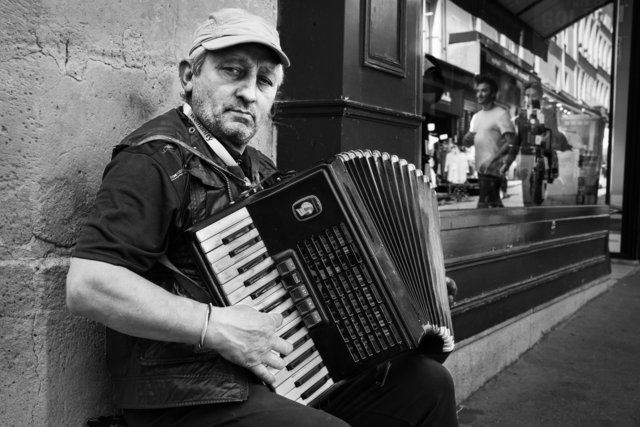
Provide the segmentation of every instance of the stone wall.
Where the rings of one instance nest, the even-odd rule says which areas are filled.
[[[184,55],[197,22],[204,20],[208,12],[224,6],[241,6],[276,22],[277,0],[202,1],[161,0],[111,1],[88,0],[4,0],[0,4],[0,253],[0,419],[3,426],[82,426],[88,417],[113,412],[104,358],[104,327],[70,314],[65,309],[64,284],[70,254],[89,211],[113,145],[129,132],[148,119],[178,104],[180,89],[177,77],[177,63]],[[269,131],[261,135],[258,146],[271,156],[275,152]]]

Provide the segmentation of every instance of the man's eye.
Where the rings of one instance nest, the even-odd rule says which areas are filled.
[[[242,75],[242,70],[236,67],[226,67],[222,69],[227,73],[234,76],[238,76]]]
[[[273,82],[270,78],[266,77],[259,77],[259,79],[258,80],[261,85],[270,86],[268,87],[273,86]]]

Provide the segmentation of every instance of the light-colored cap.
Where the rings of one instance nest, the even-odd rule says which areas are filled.
[[[276,29],[263,18],[238,8],[226,8],[210,14],[207,20],[199,26],[195,32],[193,43],[189,51],[189,57],[193,58],[200,47],[207,50],[217,50],[245,43],[257,43],[269,47],[277,54],[285,68],[290,66],[290,61],[281,48],[279,35]]]

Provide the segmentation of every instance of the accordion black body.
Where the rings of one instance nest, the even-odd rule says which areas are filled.
[[[260,191],[190,229],[194,252],[204,277],[219,305],[246,304],[266,312],[281,312],[285,320],[278,333],[294,344],[294,351],[285,359],[289,365],[276,375],[275,392],[306,404],[311,404],[331,389],[332,385],[405,351],[419,347],[424,337],[437,338],[441,352],[452,352],[454,344],[446,286],[436,197],[420,170],[395,156],[372,151],[350,151],[338,155],[266,190]]]

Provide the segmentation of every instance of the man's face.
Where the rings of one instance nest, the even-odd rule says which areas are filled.
[[[530,108],[533,106],[533,102],[537,100],[537,108],[540,108],[540,104],[542,97],[542,96],[541,92],[536,89],[537,88],[530,87],[526,89],[524,94],[525,98],[525,108]]]
[[[279,86],[283,78],[283,71],[273,52],[266,47],[256,44],[244,44],[218,51],[209,52],[198,75],[191,77],[191,106],[196,116],[214,136],[241,152],[258,130],[259,126],[267,122]],[[185,92],[190,88],[185,86]]]
[[[490,85],[486,83],[480,83],[476,85],[476,94],[477,102],[482,105],[487,105],[494,101],[494,94],[492,90]]]

